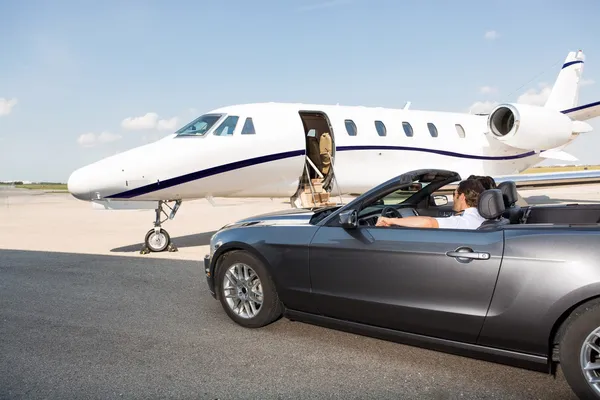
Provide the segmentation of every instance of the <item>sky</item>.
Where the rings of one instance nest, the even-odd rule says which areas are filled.
[[[410,100],[412,109],[467,112],[483,112],[499,102],[516,101],[542,105],[569,51],[584,50],[586,57],[579,102],[584,104],[600,100],[600,0],[581,0],[576,3],[554,0],[451,1],[439,0],[274,0],[168,1],[0,0],[0,180],[66,181],[73,170],[99,159],[164,137],[202,113],[226,105],[263,101],[401,107]],[[581,164],[600,164],[600,118],[590,121],[595,130],[564,149],[578,158]]]

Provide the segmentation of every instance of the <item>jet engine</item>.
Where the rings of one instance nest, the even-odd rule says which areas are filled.
[[[538,106],[522,104],[500,104],[488,116],[488,128],[495,138],[509,146],[526,150],[546,150],[558,147],[569,142],[575,129],[573,121],[566,115],[558,111]]]

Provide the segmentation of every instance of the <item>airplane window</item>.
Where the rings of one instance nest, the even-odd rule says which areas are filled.
[[[434,124],[432,123],[428,123],[427,125],[429,129],[430,133],[432,137],[436,137],[438,136],[438,132]]]
[[[205,114],[196,119],[177,131],[176,132],[177,136],[201,136],[205,135],[207,131],[211,129],[214,124],[222,117],[222,114]]]
[[[345,120],[345,124],[346,128],[347,131],[350,136],[356,136],[357,134],[357,128],[355,124],[352,120]]]
[[[376,129],[380,137],[381,136],[386,136],[386,128],[382,121],[375,121],[375,123]]]
[[[237,124],[239,117],[237,116],[228,116],[214,132],[214,135],[218,136],[233,135],[233,133]]]
[[[253,118],[247,117],[241,132],[242,135],[249,134],[255,134],[255,130],[252,119]]]
[[[411,124],[407,122],[404,122],[402,123],[404,131],[407,137],[412,137],[413,135],[413,130]]]
[[[463,127],[459,124],[455,124],[456,129],[459,136],[459,137],[464,138],[465,136],[465,132]]]

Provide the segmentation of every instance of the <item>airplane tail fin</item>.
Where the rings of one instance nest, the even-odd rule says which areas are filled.
[[[571,109],[577,106],[578,102],[580,80],[582,75],[585,56],[583,52],[580,50],[576,52],[570,52],[566,58],[544,107],[559,111]]]

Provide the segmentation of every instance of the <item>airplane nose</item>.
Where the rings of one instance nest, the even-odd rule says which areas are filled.
[[[91,200],[91,192],[89,184],[89,181],[86,176],[81,172],[84,172],[80,169],[73,172],[70,176],[67,183],[68,189],[71,195],[80,200],[89,201]]]

